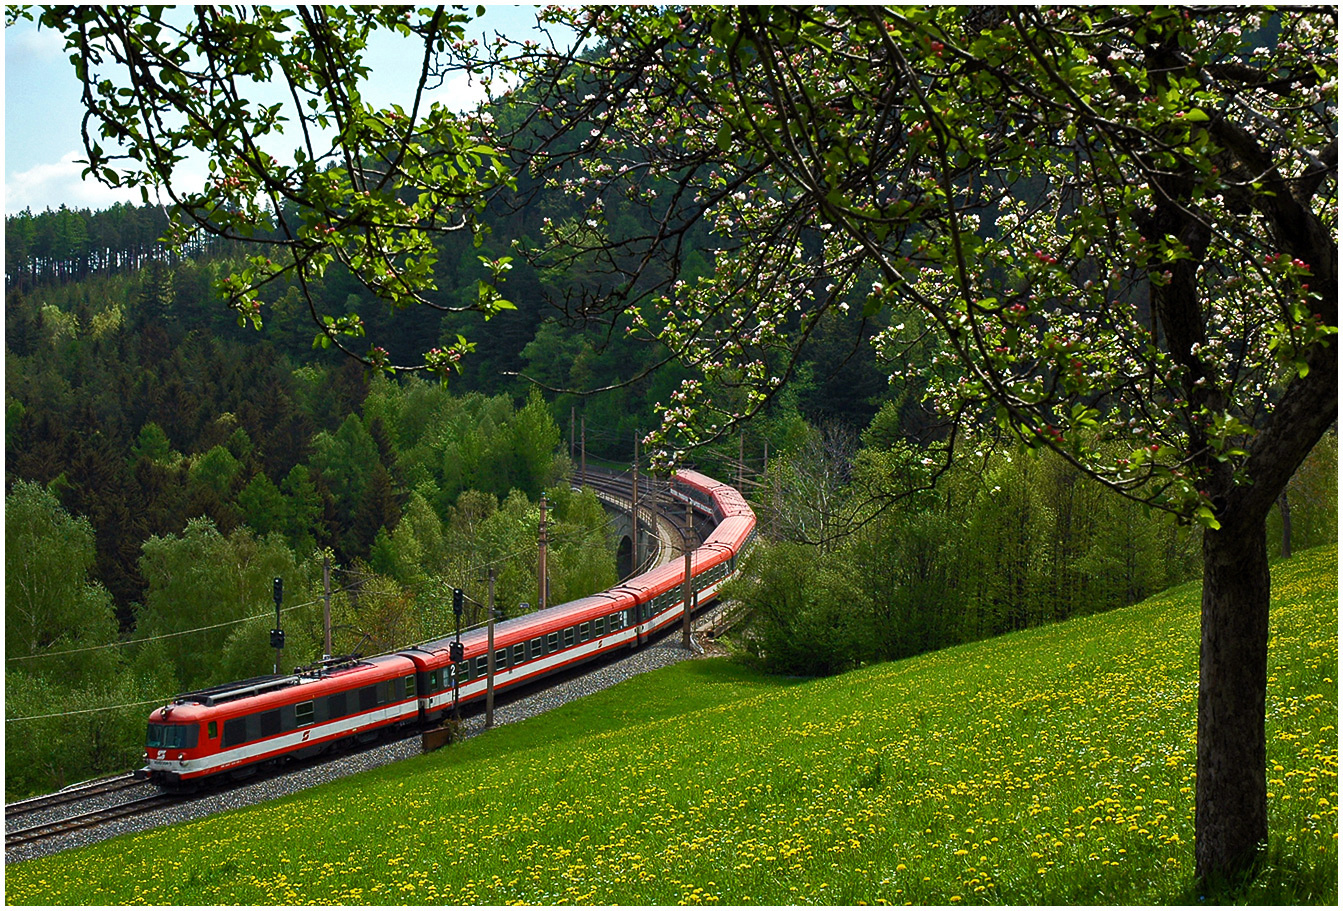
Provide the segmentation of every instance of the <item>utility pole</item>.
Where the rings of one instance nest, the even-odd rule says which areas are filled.
[[[744,470],[744,430],[740,432],[739,443],[738,478],[738,489],[740,492],[743,488]]]
[[[780,518],[781,482],[781,475],[775,475],[773,481],[773,486],[771,516],[771,536],[778,541]]]
[[[691,504],[686,502],[686,526],[683,539],[685,581],[684,586],[683,641],[683,647],[689,651],[691,647],[691,615],[693,582],[692,577],[692,547],[694,530],[693,525],[693,516]]]
[[[494,588],[495,582],[495,570],[492,566],[488,571],[488,607],[487,646],[488,650],[487,667],[486,710],[485,729],[493,727],[494,709],[494,698],[496,663],[494,642],[495,612]]]
[[[464,592],[460,589],[454,589],[452,593],[453,601],[453,610],[456,621],[456,629],[455,640],[450,644],[451,675],[453,690],[453,697],[454,711],[457,723],[461,723],[461,717],[459,696],[460,690],[460,676],[458,672],[458,664],[464,660],[464,647],[460,639],[461,618],[463,612]]]
[[[639,560],[639,490],[638,481],[639,459],[639,433],[636,429],[634,440],[634,460],[633,464],[631,513],[632,517],[632,572],[637,573],[640,565]]]
[[[547,545],[548,539],[546,518],[547,502],[546,495],[542,493],[540,504],[539,543],[539,573],[538,577],[539,599],[539,609],[544,610],[547,605],[548,588],[547,581]]]
[[[276,611],[276,627],[271,632],[271,645],[276,651],[274,673],[278,675],[278,669],[280,665],[282,651],[284,647],[284,632],[281,625],[281,605],[283,593],[283,579],[276,577],[273,581],[273,593]]]
[[[581,462],[581,479],[580,486],[587,487],[586,452],[586,415],[581,417],[581,448],[580,452]]]
[[[323,569],[324,599],[323,621],[324,625],[324,658],[330,658],[332,654],[331,596],[330,577],[330,557],[325,555]]]

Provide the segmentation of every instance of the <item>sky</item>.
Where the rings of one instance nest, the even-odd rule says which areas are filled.
[[[35,213],[65,205],[74,208],[104,209],[119,201],[141,202],[139,190],[113,190],[80,177],[82,157],[80,87],[59,35],[24,21],[5,30],[4,53],[5,88],[4,95],[5,138],[3,155],[5,215],[15,214],[29,208]],[[384,42],[371,47],[370,61],[374,74],[365,99],[378,104],[405,101],[418,76],[419,59],[388,35]],[[535,26],[534,7],[488,4],[488,12],[469,29],[475,37],[487,29],[522,38]],[[464,80],[445,86],[438,98],[466,106],[484,96],[478,84],[468,85]],[[202,161],[196,167],[203,179],[206,170]]]

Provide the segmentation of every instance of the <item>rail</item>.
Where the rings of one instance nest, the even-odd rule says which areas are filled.
[[[114,792],[140,784],[131,777],[129,773],[121,773],[114,777],[77,784],[53,793],[25,799],[5,806],[5,816],[7,821],[56,807],[78,802],[92,797]]]
[[[108,807],[76,815],[52,822],[5,833],[5,844],[6,850],[17,846],[60,836],[118,819],[145,814],[161,808],[181,802],[183,798],[179,795],[156,794]]]

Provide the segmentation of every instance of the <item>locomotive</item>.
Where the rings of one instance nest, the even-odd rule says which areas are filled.
[[[134,776],[171,790],[187,789],[214,775],[246,776],[264,764],[311,757],[348,738],[371,740],[387,728],[437,721],[454,706],[484,698],[487,689],[488,643],[486,629],[473,629],[457,637],[445,637],[375,657],[328,660],[290,674],[262,676],[183,694],[149,715],[145,764]],[[685,608],[684,561],[674,560],[620,583],[612,589],[495,624],[494,686],[496,693],[597,659],[618,649],[637,649],[652,636],[681,621]],[[673,479],[671,495],[714,522],[714,529],[691,556],[692,608],[715,597],[723,584],[738,572],[738,562],[755,536],[756,516],[738,491],[695,471],[681,470]],[[462,642],[460,659],[453,661],[452,644]]]

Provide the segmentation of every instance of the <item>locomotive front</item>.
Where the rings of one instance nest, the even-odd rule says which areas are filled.
[[[202,717],[202,706],[191,704],[173,704],[154,710],[149,717],[144,758],[147,765],[133,774],[135,778],[152,782],[166,788],[178,787],[188,780],[202,774],[212,733],[205,729],[206,724],[215,725]]]

